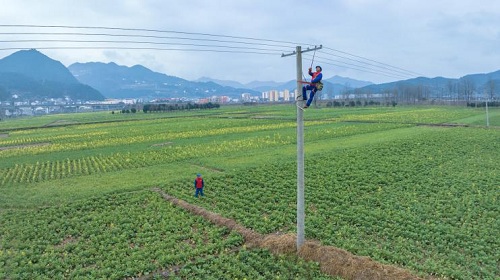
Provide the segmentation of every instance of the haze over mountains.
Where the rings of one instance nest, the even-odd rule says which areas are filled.
[[[60,98],[85,101],[90,100],[102,100],[106,98],[143,98],[147,100],[158,98],[201,98],[224,95],[234,98],[240,98],[242,93],[249,93],[255,96],[260,96],[262,91],[277,90],[294,90],[296,86],[296,80],[291,80],[286,82],[266,81],[256,81],[245,84],[234,81],[217,80],[206,77],[201,78],[195,81],[190,81],[177,77],[155,72],[141,65],[137,65],[130,67],[118,65],[114,63],[91,62],[87,63],[74,63],[67,68],[61,63],[48,57],[37,50],[20,50],[0,60],[0,101]],[[421,77],[412,79],[377,85],[367,81],[361,81],[344,77],[336,76],[329,78],[325,75],[323,80],[324,84],[323,94],[330,98],[344,94],[373,94],[400,91],[425,91],[428,97],[436,97],[455,94],[465,93],[478,95],[484,92],[491,92],[493,96],[500,88],[500,70],[495,72],[483,74],[471,74],[458,79],[452,79],[440,77],[432,78]]]
[[[131,67],[124,66],[120,66],[114,63],[109,63],[92,62],[88,63],[74,63],[68,67],[72,74],[81,82],[89,85],[97,89],[109,98],[180,98],[185,97],[196,98],[207,97],[218,95],[241,96],[242,93],[249,92],[248,89],[236,88],[220,85],[210,81],[206,82],[193,82],[177,77],[151,71],[151,70],[140,65],[136,65]],[[260,94],[255,91],[250,91],[253,94]]]

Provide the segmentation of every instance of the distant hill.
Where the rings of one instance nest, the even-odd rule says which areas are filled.
[[[234,98],[240,98],[243,92],[258,96],[264,91],[275,90],[288,90],[293,91],[296,87],[296,81],[281,82],[269,81],[255,81],[245,84],[234,81],[212,79],[205,77],[195,81],[190,81],[177,77],[155,72],[141,65],[129,67],[110,63],[93,62],[85,63],[74,63],[67,68],[61,63],[48,57],[35,49],[16,52],[0,60],[0,101],[10,100],[14,97],[18,100],[37,100],[53,98],[69,98],[73,100],[103,100],[105,96],[109,98],[200,98],[225,95]],[[389,83],[379,84],[337,76],[323,79],[324,87],[321,95],[331,98],[341,95],[351,98],[351,96],[361,94],[366,95],[379,94],[373,98],[395,99],[407,102],[436,99],[453,100],[471,100],[476,97],[480,99],[488,93],[497,100],[500,87],[500,71],[481,74],[471,74],[458,79],[439,77],[432,78],[422,77]]]
[[[367,86],[357,90],[357,93],[364,93],[377,94],[388,93],[397,95],[399,98],[406,97],[409,99],[455,99],[466,100],[484,97],[486,92],[498,92],[500,88],[500,69],[499,71],[482,74],[475,74],[467,75],[458,79],[439,77],[432,78],[422,77],[388,83]]]
[[[148,99],[159,98],[180,98],[184,97],[195,98],[199,98],[208,97],[216,95],[226,95],[235,98],[240,98],[242,93],[246,93],[259,94],[252,90],[220,85],[211,81],[203,82],[193,82],[180,78],[156,72],[140,65],[136,65],[131,67],[117,65],[116,63],[88,62],[90,63],[74,63],[68,67],[71,72],[80,82],[88,84],[102,92],[106,97],[113,98],[144,98]]]
[[[236,88],[247,88],[252,89],[241,83],[236,81],[226,80],[222,80],[214,79],[207,77],[202,77],[198,79],[193,82],[213,82],[220,85],[225,86]]]
[[[52,59],[36,50],[32,49],[19,51],[8,56],[0,60],[0,96],[1,100],[8,100],[15,96],[20,100],[27,100],[49,98],[63,98],[68,97],[74,100],[103,100],[104,98],[98,91],[86,85],[80,83],[61,62]]]
[[[327,79],[324,79],[324,81],[327,81],[333,84],[336,84],[346,86],[352,88],[358,88],[367,86],[373,84],[372,82],[366,81],[357,80],[345,77],[341,77],[341,76],[336,75],[332,77]]]
[[[487,88],[489,83],[492,81],[498,83],[496,84],[500,83],[500,70],[494,72],[483,74],[473,74],[467,75],[461,78],[461,79],[470,80],[477,85],[486,85]],[[498,87],[497,90],[499,89]]]
[[[8,72],[21,74],[39,81],[49,80],[50,81],[65,83],[79,83],[62,63],[48,57],[35,49],[30,50],[22,50],[14,53],[0,60],[0,68],[1,72]]]
[[[219,80],[213,79],[206,77],[204,77],[197,80],[206,82],[210,81],[226,86],[238,87],[250,89],[261,92],[273,90],[286,90],[284,89],[293,90],[296,88],[296,80],[291,80],[286,82],[264,81],[253,81],[249,83],[245,84],[240,83],[235,81],[225,80]],[[373,83],[367,81],[363,81],[337,76],[335,76],[328,79],[323,79],[323,81],[330,85],[326,89],[330,88],[336,93],[346,89],[352,89],[362,87],[373,84]]]

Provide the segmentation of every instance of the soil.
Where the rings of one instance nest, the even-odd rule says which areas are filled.
[[[22,145],[8,146],[0,147],[0,151],[15,149],[25,148],[29,147],[46,146],[51,144],[49,143],[38,143],[34,144],[28,144]]]
[[[208,211],[201,207],[193,205],[169,195],[159,188],[152,189],[165,199],[180,207],[189,211],[194,214],[199,215],[217,225],[226,227],[239,233],[244,237],[247,248],[257,247],[267,249],[274,254],[295,254],[307,261],[311,261],[318,262],[322,271],[332,276],[339,276],[344,279],[370,280],[403,279],[409,280],[422,279],[399,267],[379,263],[368,257],[362,256],[357,256],[345,250],[330,246],[324,246],[318,241],[306,240],[299,250],[297,250],[296,239],[296,235],[292,233],[274,233],[265,235],[258,233],[239,224],[233,219],[226,218],[218,214]]]

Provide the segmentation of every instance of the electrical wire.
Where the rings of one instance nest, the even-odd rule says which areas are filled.
[[[177,51],[200,52],[205,52],[228,53],[252,54],[267,55],[272,55],[276,56],[278,53],[247,51],[236,51],[226,50],[204,49],[197,49],[175,48],[166,48],[144,47],[134,47],[100,46],[85,47],[77,46],[79,47],[63,46],[53,47],[51,46],[47,47],[43,47],[29,48],[10,47],[4,48],[0,48],[1,51],[10,50],[27,50],[31,49],[44,50],[62,50],[66,49],[71,50],[107,50],[111,49],[128,50],[147,50],[170,51]]]
[[[283,45],[260,43],[253,43],[241,41],[227,40],[210,39],[204,38],[204,39],[184,37],[170,36],[145,35],[141,34],[123,34],[101,33],[92,33],[70,32],[72,33],[64,32],[8,32],[0,32],[0,35],[13,35],[17,36],[24,35],[46,35],[79,36],[94,36],[117,37],[132,37],[143,38],[166,39],[173,39],[193,41],[205,41],[225,43],[229,43],[251,45],[255,45],[276,47],[287,48],[293,48],[287,45]]]
[[[109,43],[124,44],[122,43],[131,44],[141,44],[164,45],[171,45],[188,46],[205,47],[224,48],[237,49],[248,50],[271,51],[276,51],[272,54],[280,54],[276,49],[265,48],[245,47],[236,46],[218,45],[201,44],[181,43],[171,43],[163,42],[143,41],[121,40],[120,41],[114,40],[70,40],[48,39],[36,39],[34,40],[0,40],[0,43],[33,43],[46,42],[69,43]]]
[[[415,75],[422,75],[423,77],[423,74],[422,74],[408,70],[394,66],[381,62],[367,58],[360,56],[356,55],[346,52],[331,48],[327,47],[325,47],[325,49],[349,55],[353,57],[354,57],[372,62],[386,66],[392,68],[396,69]],[[368,64],[369,63],[363,62],[364,63]]]
[[[370,73],[375,74],[382,74],[385,76],[396,78],[401,78],[405,79],[413,77],[405,73],[395,72],[390,69],[386,68],[377,69],[376,67],[368,67],[361,65],[351,63],[327,58],[323,57],[317,56],[317,61],[329,65],[336,66],[342,68],[346,68]]]
[[[224,38],[241,39],[253,41],[260,41],[278,43],[283,43],[293,45],[311,45],[307,43],[301,43],[286,41],[275,40],[240,36],[225,35],[206,33],[191,32],[168,30],[149,29],[137,28],[124,28],[118,27],[88,26],[81,26],[59,25],[24,25],[4,24],[0,24],[0,27],[18,27],[41,28],[51,28],[74,29],[92,29],[103,30],[136,31],[144,32],[163,33],[169,33],[178,34],[193,35]]]
[[[233,53],[246,54],[269,55],[276,55],[295,50],[297,45],[316,48],[316,45],[279,40],[264,39],[260,38],[206,33],[151,29],[95,26],[47,25],[32,25],[0,24],[0,28],[22,28],[52,30],[56,29],[85,30],[104,30],[109,32],[0,32],[0,35],[13,36],[30,36],[25,39],[0,40],[0,43],[20,43],[25,46],[19,47],[13,46],[0,48],[0,50],[39,49],[106,49],[176,51]],[[408,79],[422,74],[350,53],[327,47],[323,47],[318,51],[322,56],[313,55],[313,62],[316,56],[318,62],[328,65],[400,79]],[[130,45],[139,44],[179,46],[170,48],[126,46]],[[129,40],[114,40],[94,39],[97,37],[126,38]],[[54,46],[53,43],[82,44],[78,46],[67,45],[63,46]],[[159,34],[180,34],[186,36],[174,36],[154,35]],[[46,39],[32,38],[40,36],[52,38],[56,37],[59,39]],[[100,45],[86,46],[83,44],[111,44],[106,46]],[[137,38],[147,38],[155,41],[145,41]],[[125,34],[121,32],[134,32],[131,34]],[[67,36],[73,36],[69,40]],[[35,42],[37,47],[32,46]],[[304,57],[311,57],[306,54]],[[26,44],[31,44],[27,48]]]
[[[366,68],[361,68],[349,66],[342,65],[324,61],[320,60],[316,60],[320,63],[324,64],[338,67],[342,68],[346,68],[351,69],[358,71],[369,73],[380,75],[393,78],[402,79],[407,79],[410,77],[406,76],[400,76],[385,72],[378,70],[380,71],[372,71]]]

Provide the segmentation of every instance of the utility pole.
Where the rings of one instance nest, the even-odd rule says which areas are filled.
[[[489,129],[489,119],[488,104],[489,97],[487,93],[485,94],[486,96],[485,104],[486,112],[486,125]]]
[[[305,100],[297,100],[297,253],[303,244],[305,239],[305,215],[304,176],[304,132],[303,109]],[[296,65],[297,75],[296,73],[297,85],[296,91],[297,93],[296,98],[300,95],[302,95],[301,89],[302,89],[302,52],[314,51],[322,48],[321,44],[319,47],[309,48],[303,51],[301,50],[301,46],[296,46],[296,51],[289,54],[282,54],[282,57],[296,55]]]

